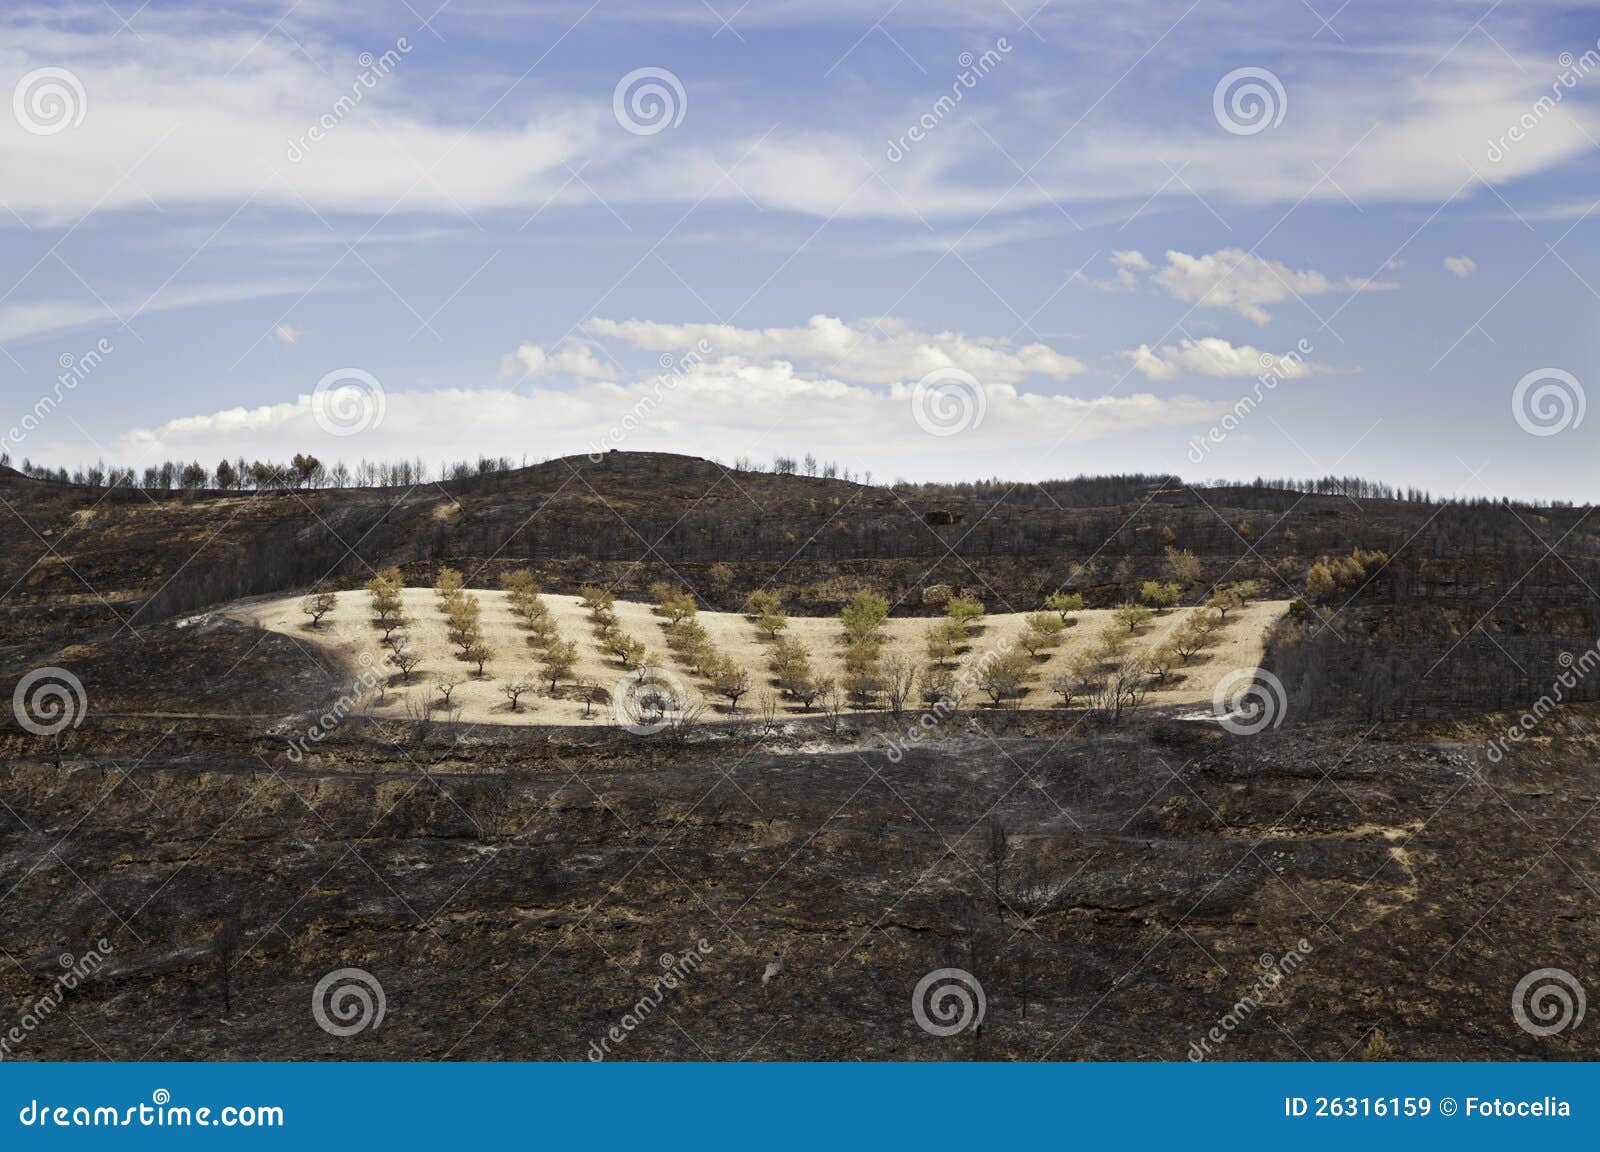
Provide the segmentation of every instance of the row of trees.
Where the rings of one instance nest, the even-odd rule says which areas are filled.
[[[713,693],[727,699],[729,712],[737,712],[739,700],[749,692],[751,685],[750,673],[735,660],[719,650],[697,618],[698,610],[693,594],[661,582],[652,588],[658,599],[656,613],[663,617],[668,646],[680,662],[705,682]]]
[[[171,460],[139,468],[97,462],[71,469],[37,464],[26,458],[15,466],[9,453],[0,452],[0,467],[13,467],[35,479],[99,488],[119,486],[149,490],[269,490],[290,487],[394,487],[483,477],[530,466],[530,460],[487,456],[432,465],[421,459],[326,464],[310,454],[296,454],[287,465],[268,460],[224,459],[211,469],[197,460]],[[996,498],[1010,505],[1068,508],[1113,507],[1162,491],[1180,492],[1188,486],[1179,476],[1168,474],[1087,475],[1021,484],[998,477],[954,483],[895,481],[889,486],[902,495]],[[1512,501],[1501,498],[1448,498],[1414,486],[1400,487],[1358,476],[1327,476],[1316,478],[1256,478],[1249,481],[1208,480],[1205,487],[1236,496],[1255,493],[1336,496],[1434,506],[1572,509],[1579,506],[1568,500]],[[730,466],[740,473],[808,476],[872,485],[874,472],[823,461],[810,452],[798,457],[777,453],[768,465],[742,454]]]
[[[530,572],[524,569],[507,573],[501,578],[511,610],[530,631],[530,644],[540,652],[540,680],[548,681],[550,695],[555,695],[561,681],[572,679],[578,660],[577,644],[559,635]],[[481,601],[466,590],[461,572],[445,566],[436,573],[434,589],[456,657],[472,668],[474,678],[482,679],[495,654],[483,631]],[[400,671],[402,681],[408,682],[421,657],[413,648],[404,629],[411,623],[405,613],[403,575],[393,567],[378,572],[366,584],[374,627],[382,633],[381,643],[388,651],[387,661]],[[521,711],[521,697],[533,690],[534,682],[527,676],[512,676],[499,686],[512,711]],[[315,593],[302,605],[316,627],[332,606],[330,593]],[[453,695],[462,678],[445,672],[436,681],[439,703],[449,710]]]
[[[615,597],[610,590],[587,586],[581,589],[581,601],[590,614],[597,641],[602,649],[616,658],[625,669],[636,669],[654,663],[654,657],[650,654],[644,641],[630,635],[622,627],[615,613]]]
[[[482,630],[481,605],[476,597],[465,591],[464,579],[459,571],[445,566],[437,573],[434,589],[446,621],[448,639],[456,647],[458,659],[476,668],[476,675],[481,678],[484,674],[485,667],[494,654]]]
[[[542,681],[548,682],[550,695],[555,696],[561,680],[573,678],[578,660],[577,642],[562,638],[531,571],[524,569],[516,569],[501,576],[501,584],[513,613],[530,632],[529,642],[540,654],[540,672]],[[517,695],[509,685],[506,690],[514,711],[517,707]],[[514,681],[513,685],[520,684],[526,688],[526,681]],[[585,694],[586,709],[590,698]]]
[[[388,649],[388,661],[400,671],[403,681],[409,682],[411,674],[420,660],[420,655],[412,647],[406,633],[401,631],[410,622],[405,615],[402,593],[404,586],[403,575],[397,567],[386,567],[373,575],[366,583],[374,625],[382,633],[381,645]],[[314,624],[320,622],[320,618],[311,611],[315,603],[307,605],[305,610],[312,615]]]
[[[17,470],[35,479],[72,484],[98,489],[125,488],[152,491],[259,491],[333,488],[408,487],[432,482],[470,479],[510,471],[519,466],[504,457],[441,464],[435,469],[419,458],[407,461],[360,461],[350,467],[341,460],[328,465],[313,455],[296,453],[287,464],[268,460],[223,459],[212,469],[198,461],[167,461],[139,469],[99,463],[70,470],[37,465],[25,458]],[[0,458],[0,466],[9,466],[9,457]]]
[[[1145,654],[1134,655],[1128,646],[1150,623],[1157,612],[1165,612],[1176,599],[1172,585],[1159,586],[1150,598],[1157,606],[1127,603],[1114,610],[1115,627],[1102,636],[1098,645],[1083,652],[1048,679],[1047,685],[1066,708],[1075,699],[1113,720],[1138,703],[1152,687],[1170,685],[1181,665],[1187,665],[1216,641],[1229,611],[1235,610],[1260,591],[1251,581],[1218,588],[1207,600],[1210,607],[1191,613],[1160,646]],[[926,644],[930,659],[917,678],[923,700],[932,705],[958,709],[975,688],[986,694],[995,707],[1021,702],[1040,662],[1047,662],[1083,605],[1082,596],[1058,591],[1047,598],[1046,610],[1026,615],[1014,644],[999,646],[959,667],[954,660],[967,646],[958,618],[981,621],[981,612],[953,601],[954,615],[931,626]],[[891,710],[898,711],[893,673],[885,677]]]
[[[807,453],[801,458],[780,454],[775,455],[770,467],[765,467],[748,456],[738,456],[732,464],[733,471],[754,474],[769,472],[774,475],[802,475],[827,479],[839,478],[847,482],[857,482],[857,475],[848,467],[841,467],[832,461],[821,462],[814,454]],[[873,473],[870,469],[859,473],[859,482],[871,486]]]
[[[745,612],[760,636],[771,645],[769,664],[774,683],[781,693],[799,704],[803,711],[809,711],[817,698],[831,695],[837,691],[833,678],[819,676],[815,670],[810,650],[801,642],[786,634],[789,621],[778,592],[758,588],[747,597]]]
[[[1017,706],[1084,604],[1080,595],[1062,592],[1048,596],[1045,610],[1026,615],[1015,643],[1003,645],[962,666],[960,658],[984,627],[985,607],[972,595],[952,596],[926,634],[927,662],[920,669],[904,655],[885,656],[883,631],[890,607],[884,598],[867,590],[856,594],[840,613],[845,673],[842,683],[816,673],[811,651],[788,633],[790,620],[777,593],[761,590],[748,596],[745,615],[770,648],[769,665],[776,689],[808,712],[820,698],[836,714],[847,701],[862,709],[884,707],[898,716],[916,695],[938,710],[959,710],[973,690],[981,690],[995,707]],[[1218,638],[1230,613],[1257,590],[1247,582],[1218,589],[1210,598],[1211,607],[1190,613],[1152,652],[1134,655],[1129,645],[1152,621],[1156,608],[1126,603],[1114,613],[1115,627],[1046,680],[1065,708],[1075,701],[1115,722],[1153,687],[1167,685]],[[699,619],[691,593],[660,583],[653,589],[671,650],[734,714],[752,685],[749,672],[717,648]],[[575,672],[578,645],[561,638],[530,571],[517,568],[500,578],[512,611],[528,629],[552,697]],[[458,657],[481,679],[494,654],[483,634],[479,600],[466,591],[459,571],[441,567],[433,586]],[[386,568],[367,582],[374,626],[380,630],[389,661],[407,683],[419,659],[407,638],[402,576],[396,568]],[[608,590],[586,586],[581,595],[601,646],[627,668],[645,667],[655,660],[643,643],[625,633],[616,616],[614,595]],[[313,592],[301,604],[315,628],[337,603],[331,592]],[[527,678],[511,678],[501,686],[513,712],[533,686]],[[459,679],[446,676],[437,687],[446,708]]]

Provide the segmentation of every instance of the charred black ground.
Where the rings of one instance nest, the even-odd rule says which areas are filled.
[[[88,716],[58,740],[0,726],[0,992],[19,1018],[102,936],[112,955],[11,1053],[44,1058],[585,1058],[674,958],[707,941],[707,958],[614,1052],[614,1058],[1182,1058],[1230,1011],[1235,1022],[1211,1058],[1595,1058],[1592,1027],[1536,1039],[1511,1018],[1512,989],[1527,971],[1557,966],[1600,988],[1594,715],[1600,676],[1584,677],[1498,760],[1486,750],[1600,635],[1600,539],[1589,509],[1450,504],[1134,477],[1020,486],[870,487],[822,478],[742,472],[683,457],[618,454],[418,488],[166,493],[93,489],[0,475],[0,666],[6,686],[46,664],[70,669],[85,684]],[[349,678],[306,641],[245,629],[213,612],[238,597],[358,584],[389,563],[420,584],[447,562],[488,588],[511,566],[529,566],[552,592],[598,581],[639,599],[656,580],[686,584],[706,608],[735,609],[753,587],[777,587],[794,613],[831,613],[863,586],[888,596],[898,614],[926,612],[920,590],[937,583],[979,592],[993,611],[1030,610],[1061,586],[1107,607],[1163,574],[1173,547],[1196,555],[1202,585],[1248,578],[1300,604],[1274,639],[1267,664],[1288,689],[1285,725],[1247,738],[1195,721],[1146,713],[1109,728],[1072,713],[965,712],[902,758],[885,754],[886,717],[767,730],[752,721],[706,726],[679,740],[606,731],[514,731],[348,720],[310,756],[291,758],[289,739],[340,694]],[[909,1002],[918,979],[940,966],[970,970],[988,993],[984,1027],[942,1040],[916,1026]],[[388,995],[382,1026],[341,1040],[311,1019],[311,987],[347,965],[373,972]],[[1312,565],[1358,550],[1387,555],[1345,586],[1308,588]],[[1304,943],[1304,961],[1253,1008],[1236,1011],[1263,966]]]

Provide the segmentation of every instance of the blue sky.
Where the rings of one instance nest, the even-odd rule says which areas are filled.
[[[15,99],[0,124],[0,432],[11,455],[57,464],[313,452],[323,458],[501,455],[532,460],[609,445],[734,457],[813,453],[886,478],[1041,478],[1090,471],[1173,471],[1190,478],[1356,473],[1460,495],[1600,499],[1593,456],[1600,415],[1577,419],[1597,372],[1596,141],[1600,139],[1600,10],[1544,3],[1344,4],[933,2],[451,3],[190,5],[13,5],[0,15],[0,72]],[[634,120],[621,80],[643,68],[668,105],[665,123]],[[355,426],[319,418],[328,379],[367,408]],[[68,386],[60,365],[100,348]]]

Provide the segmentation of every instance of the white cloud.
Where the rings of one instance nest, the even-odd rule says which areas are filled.
[[[1320,372],[1321,368],[1297,355],[1287,356],[1268,353],[1247,344],[1235,346],[1225,339],[1213,337],[1185,339],[1177,345],[1168,345],[1156,348],[1146,345],[1122,354],[1147,378],[1154,381],[1169,381],[1184,373],[1217,378],[1252,377],[1270,372],[1278,379],[1301,379]]]
[[[1199,116],[1187,108],[1134,103],[1126,115],[1093,117],[1071,135],[1072,147],[1057,149],[1030,172],[1040,188],[1068,203],[1099,196],[1189,201],[1198,196],[1230,216],[1226,205],[1315,202],[1366,205],[1378,202],[1439,204],[1480,193],[1477,180],[1500,186],[1588,155],[1600,124],[1600,111],[1592,99],[1570,94],[1516,144],[1496,151],[1492,146],[1551,92],[1549,59],[1506,38],[1496,45],[1460,43],[1454,34],[1437,44],[1411,36],[1367,49],[1298,55],[1280,77],[1288,96],[1288,116],[1280,126],[1247,137],[1222,134],[1206,108]],[[1040,92],[1040,101],[1052,111],[1067,102],[1061,93]]]
[[[1104,292],[1132,291],[1138,284],[1140,274],[1152,271],[1153,267],[1143,253],[1136,250],[1113,250],[1109,261],[1117,268],[1113,279],[1092,278],[1080,270],[1075,272],[1068,278],[1072,282],[1082,283]]]
[[[69,24],[64,17],[0,17],[0,75],[13,78],[40,66],[69,64],[86,92],[83,122],[54,136],[31,135],[10,114],[0,118],[0,200],[29,223],[62,224],[93,210],[224,206],[229,212],[243,204],[378,213],[540,205],[571,179],[565,161],[625,151],[632,138],[614,130],[609,108],[551,94],[516,123],[451,124],[426,102],[406,100],[407,82],[423,79],[422,51],[404,55],[370,89],[360,85],[354,52],[302,28],[299,37],[267,34],[248,24],[226,32],[197,13],[148,10],[132,36],[84,11]],[[306,139],[314,128],[327,134],[319,142]]]
[[[1465,256],[1459,257],[1446,257],[1443,261],[1444,267],[1458,278],[1465,279],[1471,276],[1477,268],[1476,262],[1472,258]]]
[[[591,380],[564,387],[457,389],[388,393],[383,421],[357,436],[333,438],[317,426],[308,395],[283,403],[190,416],[119,436],[109,450],[119,460],[273,456],[309,451],[326,460],[365,458],[475,458],[483,453],[521,458],[529,451],[528,429],[538,429],[538,450],[551,456],[618,448],[663,450],[731,459],[744,452],[761,458],[779,451],[823,450],[842,461],[949,475],[952,452],[968,467],[1003,468],[1024,452],[1144,430],[1203,424],[1220,416],[1228,405],[1187,396],[1159,397],[1149,394],[1085,397],[1026,392],[1006,384],[986,385],[986,412],[980,425],[949,438],[930,436],[914,420],[911,386],[869,387],[830,377],[807,378],[784,362],[758,363],[736,357],[691,366],[679,375],[618,383]],[[70,451],[57,445],[48,455],[70,459]]]
[[[713,357],[735,356],[764,361],[793,361],[850,382],[886,384],[917,380],[935,369],[954,367],[967,371],[987,385],[1012,384],[1032,375],[1061,380],[1087,370],[1081,361],[1038,342],[1015,347],[1004,339],[976,338],[949,331],[930,333],[918,331],[896,318],[876,318],[852,322],[821,314],[812,316],[804,327],[752,329],[722,324],[668,324],[637,320],[591,319],[583,327],[589,336],[614,340],[648,351],[681,352],[704,346]]]
[[[529,343],[522,344],[514,352],[503,356],[499,374],[502,379],[514,377],[528,379],[551,375],[587,380],[614,380],[617,374],[611,364],[603,361],[596,355],[594,346],[587,341],[568,337],[559,342],[553,353],[547,353],[542,347]]]
[[[1295,297],[1305,297],[1334,292],[1382,291],[1396,288],[1395,283],[1360,277],[1333,278],[1314,269],[1295,269],[1282,262],[1265,258],[1236,247],[1201,255],[1169,249],[1164,255],[1166,263],[1159,269],[1138,250],[1115,250],[1109,260],[1116,269],[1115,279],[1096,279],[1077,271],[1070,279],[1104,291],[1128,291],[1137,287],[1141,277],[1148,277],[1172,297],[1198,306],[1226,308],[1264,326],[1272,316],[1263,306]]]
[[[1247,138],[1225,137],[1202,102],[1171,104],[1165,86],[1148,86],[1143,97],[1097,104],[1113,73],[1085,51],[1082,68],[1029,73],[1021,93],[1003,83],[984,90],[996,141],[976,131],[939,132],[894,166],[883,162],[882,149],[927,102],[920,92],[908,108],[905,86],[853,72],[849,98],[811,102],[805,127],[769,126],[788,109],[781,88],[756,92],[715,121],[692,113],[694,127],[661,148],[617,129],[605,86],[508,85],[425,52],[426,34],[352,107],[333,112],[356,85],[355,52],[309,4],[277,35],[264,35],[251,23],[221,25],[199,10],[165,6],[143,10],[134,37],[105,11],[33,9],[0,14],[0,76],[68,63],[84,82],[89,107],[82,124],[56,136],[32,136],[8,117],[0,118],[0,200],[29,222],[64,223],[87,211],[202,206],[230,211],[244,203],[332,212],[454,214],[557,204],[729,201],[832,218],[888,218],[917,223],[1073,206],[1073,216],[1117,200],[1183,197],[1229,202],[1384,201],[1436,203],[1463,190],[1466,157],[1490,183],[1503,184],[1586,154],[1600,125],[1593,103],[1573,95],[1493,163],[1484,152],[1549,91],[1547,60],[1524,64],[1488,47],[1398,41],[1369,51],[1310,55],[1286,81],[1294,108],[1282,127]],[[1030,163],[1026,182],[995,161],[996,146],[1024,156],[1031,141],[1058,139],[1061,107],[1098,105],[1070,140]],[[324,116],[334,119],[322,141],[305,139]]]
[[[1169,249],[1165,254],[1166,265],[1152,277],[1172,298],[1202,306],[1227,308],[1261,325],[1267,324],[1271,315],[1263,306],[1295,297],[1305,297],[1334,292],[1383,291],[1397,287],[1394,283],[1356,277],[1333,278],[1313,269],[1294,269],[1281,262],[1261,257],[1239,248],[1227,248],[1202,256]]]
[[[276,326],[273,331],[274,337],[283,344],[292,345],[297,344],[304,332],[287,323],[283,323]]]

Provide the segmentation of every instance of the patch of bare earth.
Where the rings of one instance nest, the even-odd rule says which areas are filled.
[[[574,674],[556,685],[540,679],[540,654],[501,591],[473,591],[482,606],[482,631],[493,653],[482,675],[455,655],[439,600],[430,589],[408,588],[403,594],[406,636],[422,660],[409,676],[390,675],[361,702],[372,715],[400,717],[438,703],[440,685],[455,680],[450,702],[463,722],[523,725],[609,724],[609,692],[629,671],[602,647],[577,596],[544,595],[561,638],[576,642],[580,656]],[[1152,706],[1210,702],[1215,685],[1234,669],[1255,669],[1263,658],[1266,635],[1288,610],[1288,600],[1259,601],[1230,613],[1216,643],[1184,665],[1146,697]],[[385,652],[364,591],[339,592],[335,609],[312,628],[297,596],[235,609],[237,617],[326,650],[355,670],[380,666]],[[763,695],[773,695],[781,713],[800,714],[802,707],[778,694],[769,669],[771,642],[742,614],[702,611],[697,617],[718,650],[749,670],[753,689],[740,708],[754,707]],[[1090,609],[1074,614],[1057,647],[1034,658],[1020,706],[1048,709],[1055,700],[1048,681],[1119,626],[1110,609]],[[723,715],[727,705],[672,654],[667,644],[666,621],[648,604],[618,600],[614,607],[621,629],[649,646],[652,665],[669,669],[686,687],[693,703],[707,703],[710,715]],[[807,647],[817,674],[843,679],[844,641],[837,618],[790,617],[785,635]],[[959,658],[969,668],[989,653],[1011,648],[1027,624],[1024,613],[987,616]],[[884,624],[884,656],[903,656],[919,667],[926,665],[925,641],[935,619],[895,617]],[[1149,653],[1161,644],[1198,608],[1174,608],[1159,615],[1127,642],[1131,654]],[[513,710],[502,688],[521,679],[535,685]]]

